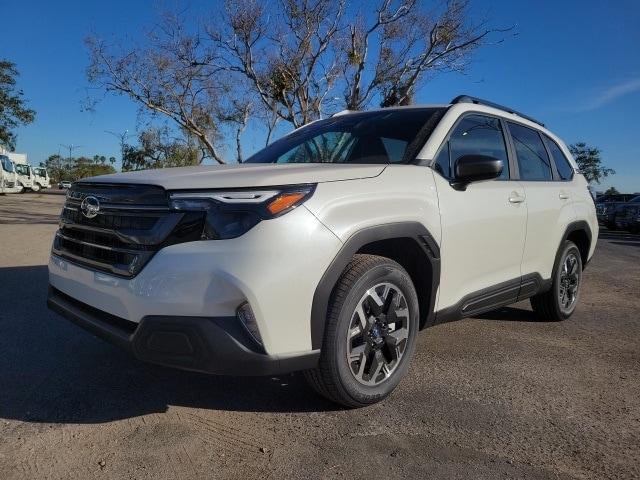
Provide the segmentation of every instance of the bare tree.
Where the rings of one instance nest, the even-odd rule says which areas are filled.
[[[225,110],[227,117],[234,102],[226,103],[233,84],[228,74],[220,75],[221,69],[215,66],[215,50],[209,42],[205,43],[199,34],[187,32],[184,19],[179,15],[165,15],[159,25],[149,36],[146,46],[141,48],[118,49],[95,37],[86,39],[91,61],[87,74],[91,82],[107,91],[125,95],[137,102],[143,110],[169,118],[180,128],[197,138],[205,154],[220,163],[224,163],[219,144],[222,129],[226,120],[217,116],[218,112]]]
[[[454,71],[463,71],[468,64],[473,50],[486,43],[492,34],[504,34],[513,28],[500,29],[488,27],[485,22],[474,24],[469,15],[469,0],[448,0],[440,9],[426,10],[423,3],[416,0],[395,1],[382,0],[371,21],[367,22],[362,15],[349,28],[349,34],[344,46],[346,60],[343,64],[344,92],[345,103],[348,109],[359,110],[371,103],[375,97],[382,107],[411,104],[416,90],[426,75]],[[376,54],[375,58],[371,58],[372,49]],[[501,42],[504,37],[499,37],[496,41]]]
[[[374,104],[388,106],[409,104],[425,81],[440,73],[465,70],[475,49],[485,44],[500,42],[509,30],[490,27],[486,22],[473,22],[469,10],[470,0],[449,0],[438,4],[421,0],[379,0],[356,7],[346,6],[346,0],[276,0],[272,2],[257,0],[228,0],[223,15],[217,12],[201,25],[181,15],[165,15],[142,47],[116,48],[95,37],[87,39],[91,60],[87,76],[93,84],[107,91],[125,95],[137,102],[142,111],[170,118],[181,130],[196,138],[205,156],[224,164],[224,154],[243,160],[243,135],[259,122],[266,127],[266,144],[281,122],[299,127],[343,108],[358,110]]]
[[[264,108],[278,118],[286,121],[297,127],[321,117],[329,95],[339,74],[339,52],[335,51],[336,39],[344,14],[344,0],[282,0],[276,4],[252,0],[227,2],[226,25],[221,29],[208,28],[210,38],[226,53],[220,66],[228,71],[240,73],[249,81]]]

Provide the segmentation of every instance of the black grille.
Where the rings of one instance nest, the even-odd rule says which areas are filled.
[[[204,215],[169,211],[166,192],[162,188],[152,186],[81,183],[73,185],[68,194],[66,202],[60,217],[60,227],[54,240],[53,253],[71,261],[119,276],[134,277],[160,248],[172,244],[201,239]],[[82,212],[82,201],[90,195],[99,201],[99,209],[96,216],[90,218]]]
[[[79,204],[73,204],[72,208],[67,207],[63,211],[62,216],[64,219],[78,224],[111,229],[124,229],[149,230],[153,228],[159,217],[158,215],[142,216],[131,214],[127,215],[123,212],[115,213],[106,213],[92,218],[88,218],[81,214],[79,210]]]

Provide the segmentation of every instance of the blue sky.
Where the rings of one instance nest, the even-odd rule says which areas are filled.
[[[568,143],[583,140],[602,149],[605,163],[618,172],[597,189],[613,185],[624,191],[640,191],[640,4],[637,0],[595,1],[531,1],[486,0],[474,2],[477,14],[488,14],[496,26],[516,25],[518,35],[499,45],[486,47],[478,51],[466,75],[449,74],[435,78],[424,86],[416,97],[420,103],[445,103],[459,93],[467,93],[511,106],[538,118]],[[137,38],[154,23],[158,12],[168,7],[182,6],[182,2],[134,1],[113,0],[108,2],[0,0],[0,15],[3,20],[0,44],[0,57],[16,62],[21,73],[19,85],[38,114],[35,123],[19,130],[16,151],[28,153],[31,163],[35,164],[62,148],[59,144],[83,145],[75,153],[88,155],[96,153],[119,156],[118,140],[104,131],[134,132],[139,125],[136,106],[125,98],[109,96],[99,103],[95,112],[82,111],[83,100],[87,97],[85,69],[89,60],[82,40],[92,32],[106,38]],[[198,11],[214,9],[217,2],[194,2],[186,3]],[[249,152],[259,144],[249,139],[246,143]]]

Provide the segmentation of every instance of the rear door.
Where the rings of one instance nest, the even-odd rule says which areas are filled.
[[[442,274],[439,290],[438,311],[454,306],[464,299],[461,306],[464,314],[471,314],[485,309],[487,305],[494,303],[506,303],[517,298],[521,273],[520,267],[524,245],[527,215],[524,188],[510,177],[511,171],[503,121],[499,118],[483,114],[473,113],[464,115],[454,126],[436,156],[434,168],[442,226],[441,255]],[[460,157],[471,154],[487,155],[503,160],[503,172],[499,179],[472,183],[463,191],[455,190],[450,184],[456,162]]]
[[[575,211],[572,204],[575,198],[570,182],[558,181],[556,168],[553,164],[541,133],[536,130],[515,122],[507,122],[512,148],[516,158],[517,175],[525,193],[528,213],[525,244],[522,260],[522,275],[538,274],[544,279],[550,279],[553,265],[560,241],[568,224],[575,220]]]

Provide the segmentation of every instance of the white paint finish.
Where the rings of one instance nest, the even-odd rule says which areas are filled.
[[[489,181],[479,182],[469,185],[465,191],[457,191],[450,186],[448,181],[438,174],[434,174],[438,194],[442,225],[441,256],[441,277],[437,310],[454,305],[466,295],[505,281],[516,279],[522,275],[520,267],[524,245],[527,219],[526,200],[524,189],[517,181]],[[509,198],[525,197],[525,203],[512,203]]]
[[[527,221],[527,229],[524,253],[522,259],[522,274],[538,273],[545,279],[551,278],[555,258],[563,235],[568,225],[576,219],[573,202],[570,182],[522,181],[526,197]]]
[[[177,189],[213,189],[247,187],[259,187],[305,183],[317,183],[375,177],[383,171],[386,165],[347,164],[263,164],[256,163],[252,164],[242,164],[189,167],[149,170],[113,174],[90,178],[85,180],[106,183],[132,183],[158,185],[168,190]]]
[[[320,184],[311,198],[304,205],[343,241],[361,229],[371,226],[401,222],[421,222],[439,244],[440,237],[440,222],[437,195],[433,179],[434,173],[429,167],[410,165],[390,165],[380,176],[363,180]]]
[[[595,208],[595,204],[588,189],[588,183],[582,174],[576,174],[571,182],[566,185],[570,188],[570,192],[576,219],[583,220],[589,224],[592,234],[592,240],[588,257],[590,259],[595,251],[599,230],[599,226]]]
[[[204,241],[179,244],[162,249],[134,279],[124,279],[82,268],[53,256],[49,264],[50,280],[52,285],[70,296],[101,310],[135,322],[148,315],[235,316],[236,308],[245,300],[249,301],[255,313],[267,353],[277,355],[311,350],[310,321],[313,295],[322,275],[340,248],[342,242],[303,207],[276,219],[263,221],[243,236],[232,240]]]

